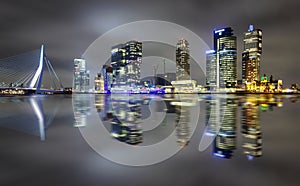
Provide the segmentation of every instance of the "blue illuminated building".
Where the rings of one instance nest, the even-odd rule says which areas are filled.
[[[103,65],[102,70],[103,77],[104,81],[104,89],[105,93],[109,93],[111,92],[111,88],[113,81],[113,70],[111,66],[107,65]]]
[[[140,67],[142,60],[142,43],[137,41],[129,41],[129,42],[112,47],[111,54],[111,63],[113,74],[112,91],[113,91],[120,92],[118,91],[125,92],[131,91],[136,88],[137,88],[140,83]]]
[[[233,30],[229,27],[220,29],[214,31],[214,49],[216,52],[217,85],[217,88],[222,88],[220,89],[229,88],[234,88],[236,87],[237,79],[237,40],[233,33]]]

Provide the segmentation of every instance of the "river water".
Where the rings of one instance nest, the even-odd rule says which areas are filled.
[[[298,96],[268,95],[174,95],[108,95],[74,94],[72,95],[42,95],[7,97],[0,97],[0,185],[299,185],[300,159],[299,161],[300,105]]]

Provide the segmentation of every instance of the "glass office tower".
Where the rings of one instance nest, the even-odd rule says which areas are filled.
[[[209,91],[210,90],[215,90],[217,87],[217,67],[216,54],[215,50],[210,50],[206,52],[206,85]]]
[[[111,54],[111,64],[113,71],[113,78],[112,87],[117,89],[126,91],[129,90],[136,88],[140,82],[140,67],[142,60],[142,43],[137,41],[129,41],[129,42],[112,47]]]
[[[244,50],[242,56],[242,79],[244,84],[248,83],[252,83],[254,81],[259,81],[260,77],[260,66],[262,50],[262,30],[258,29],[254,29],[253,25],[250,25],[248,31],[249,32],[244,33]]]
[[[217,70],[217,87],[222,89],[227,88],[234,88],[236,87],[237,79],[237,40],[236,38],[233,34],[233,30],[229,27],[221,29],[219,29],[214,31],[214,48],[216,52]]]
[[[89,82],[90,78],[89,75],[89,71],[86,70],[86,61],[83,59],[74,59],[74,67],[73,84],[73,91],[78,92],[87,92],[89,88]]]

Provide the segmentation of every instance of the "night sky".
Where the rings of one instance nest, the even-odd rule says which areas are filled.
[[[251,24],[263,30],[263,42],[262,73],[272,74],[275,79],[283,79],[285,87],[289,87],[291,83],[300,82],[298,55],[300,51],[299,38],[299,31],[300,27],[299,16],[300,1],[292,0],[278,0],[274,1],[264,0],[188,0],[135,1],[131,0],[127,1],[109,0],[111,1],[91,0],[82,1],[76,0],[53,0],[49,1],[31,0],[26,1],[8,0],[0,0],[0,20],[1,24],[0,35],[0,58],[6,57],[36,49],[44,42],[47,55],[63,82],[64,86],[72,86],[72,79],[73,59],[81,56],[91,43],[100,36],[111,29],[126,23],[142,20],[160,20],[172,22],[186,27],[201,37],[208,45],[212,48],[212,29],[231,25],[238,40],[238,66],[241,67],[241,56],[243,32],[247,31],[248,25]],[[239,71],[239,79],[242,73]]]

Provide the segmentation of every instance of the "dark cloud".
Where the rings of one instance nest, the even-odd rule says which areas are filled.
[[[300,50],[298,31],[300,27],[298,10],[300,6],[300,2],[293,0],[278,0],[274,1],[262,0],[229,0],[225,1],[211,0],[190,0],[186,1],[180,0],[148,1],[120,1],[116,0],[106,1],[95,1],[63,0],[41,1],[37,0],[23,1],[1,0],[0,5],[0,58],[9,56],[28,51],[38,48],[43,42],[46,46],[46,51],[54,66],[60,72],[70,72],[60,74],[66,85],[71,85],[72,75],[73,59],[82,55],[85,50],[94,40],[107,31],[122,24],[139,20],[151,19],[169,21],[186,27],[200,36],[211,46],[212,42],[212,30],[217,27],[232,26],[238,38],[239,46],[239,66],[241,66],[242,36],[249,24],[253,24],[263,30],[263,52],[262,71],[282,79],[288,84],[295,81],[300,82],[296,69],[300,69],[300,63],[297,63],[297,54]]]

